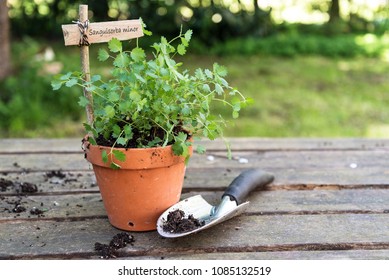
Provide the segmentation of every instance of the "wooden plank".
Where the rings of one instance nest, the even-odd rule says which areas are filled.
[[[345,213],[365,214],[370,213],[375,214],[388,212],[389,190],[371,189],[362,189],[360,190],[344,190],[340,191],[326,190],[304,191],[261,191],[253,192],[247,199],[250,203],[246,213],[248,215],[291,215]],[[100,193],[55,194],[50,195],[10,196],[2,196],[0,200],[0,223],[6,220],[29,219],[33,220],[40,219],[58,219],[102,217],[106,215]],[[199,194],[212,205],[218,205],[223,192],[188,192],[182,194],[181,200]],[[17,202],[27,210],[20,213],[14,213],[12,210]],[[34,208],[45,211],[40,215],[34,215],[29,212]]]
[[[365,150],[388,149],[389,145],[389,139],[347,138],[340,138],[336,139],[332,138],[275,138],[241,137],[237,138],[231,137],[233,138],[227,138],[231,145],[233,151],[248,151],[252,150],[263,151],[297,151],[295,150],[303,151],[310,150],[314,151],[319,150],[319,151],[348,150]],[[204,140],[199,142],[205,146],[209,151],[218,151],[225,150],[223,142],[219,140],[215,141]]]
[[[337,151],[327,152],[311,151],[299,152],[295,151],[285,152],[275,152],[267,152],[259,154],[251,152],[241,152],[234,155],[240,158],[235,160],[229,160],[217,154],[210,161],[208,155],[195,154],[189,162],[187,174],[188,184],[200,187],[222,187],[229,183],[241,170],[248,168],[261,168],[273,172],[276,177],[274,185],[298,184],[303,185],[340,185],[389,185],[388,169],[389,153],[382,151]],[[91,165],[84,159],[82,154],[29,154],[25,155],[19,154],[1,154],[0,159],[2,163],[0,167],[0,175],[14,172],[18,173],[55,170],[72,171],[92,171]],[[242,163],[238,159],[245,159],[247,163]]]
[[[389,145],[389,139],[343,138],[339,139],[323,138],[227,138],[231,144],[233,151],[248,151],[252,150],[261,151],[281,151],[312,150],[323,150],[327,151],[338,150],[379,150],[388,149]],[[69,138],[51,139],[39,138],[27,139],[23,138],[11,139],[0,139],[0,153],[56,153],[54,152],[62,153],[66,152],[71,153],[77,153],[81,152],[81,138]],[[223,141],[219,140],[212,141],[208,140],[201,140],[194,143],[204,145],[210,152],[219,151],[225,151],[226,149]]]
[[[179,260],[387,260],[389,256],[389,250],[339,250],[335,251],[288,251],[266,252],[255,252],[233,253],[210,253],[170,255],[166,256],[156,256],[134,257],[141,260],[150,259]]]
[[[349,170],[327,170],[323,169],[311,170],[287,170],[262,167],[272,172],[275,176],[275,181],[267,186],[265,190],[301,190],[324,189],[336,190],[343,189],[368,189],[372,188],[377,189],[389,189],[387,171],[383,167],[372,169],[363,169],[356,173]],[[94,174],[92,170],[87,171],[73,172],[61,171],[67,177],[63,178],[54,177],[48,179],[45,172],[0,173],[0,178],[14,182],[16,186],[10,187],[1,193],[6,194],[18,194],[20,191],[19,183],[25,182],[35,184],[40,194],[94,192],[98,191]],[[194,191],[223,191],[231,182],[243,169],[239,168],[228,169],[224,168],[201,169],[199,168],[188,168],[186,172],[183,191],[185,192]]]
[[[383,214],[345,214],[341,215],[286,215],[264,216],[241,216],[204,231],[178,239],[163,239],[154,231],[150,232],[132,233],[136,240],[133,246],[127,247],[121,251],[121,257],[142,256],[146,255],[161,256],[166,256],[170,254],[223,253],[231,253],[289,251],[349,250],[368,250],[389,249],[389,215]],[[105,219],[94,219],[90,220],[54,222],[47,221],[0,223],[0,238],[5,241],[0,243],[0,259],[21,258],[77,258],[96,257],[94,250],[94,242],[108,243],[113,236],[120,231],[111,227]]]
[[[306,170],[301,170],[298,172],[292,170],[272,169],[268,168],[275,176],[275,181],[267,186],[266,190],[314,190],[323,189],[335,190],[344,189],[389,189],[388,179],[385,170],[361,170],[356,177],[355,173],[339,170],[318,170],[314,171]],[[20,191],[19,183],[30,183],[36,185],[40,194],[98,192],[95,177],[92,171],[86,172],[63,172],[67,175],[64,179],[58,178],[47,179],[44,172],[9,173],[5,174],[0,172],[0,178],[14,182],[14,186],[8,188],[0,193],[10,195],[12,194],[17,195]],[[185,176],[183,192],[196,191],[223,191],[231,182],[243,169],[198,169],[188,168]]]
[[[12,196],[2,197],[0,200],[0,222],[20,220],[24,219],[33,222],[34,220],[55,219],[63,219],[85,217],[106,217],[107,215],[104,208],[100,193],[94,194],[64,195],[47,195],[43,196],[39,195],[33,196]],[[19,210],[22,206],[25,210],[20,212],[12,210],[16,208],[17,204]],[[42,213],[37,212],[34,210],[42,211]]]
[[[98,189],[93,171],[85,172],[64,172],[60,170],[54,170],[61,177],[54,176],[49,172],[35,172],[7,173],[0,173],[0,179],[8,181],[11,181],[11,185],[3,189],[1,189],[0,194],[7,195],[21,195],[21,184],[25,183],[34,184],[37,188],[37,194],[58,193],[98,192]]]
[[[78,139],[74,138],[70,139],[63,138],[57,139],[53,139],[35,138],[31,139],[25,138],[8,138],[0,139],[0,154],[9,153],[73,153],[77,153],[81,152],[81,137]]]
[[[266,188],[270,190],[285,189],[315,189],[320,188],[333,189],[356,188],[389,188],[389,179],[387,175],[388,171],[383,167],[357,169],[357,170],[349,168],[343,169],[324,168],[312,169],[298,169],[269,167],[270,165],[256,165],[255,168],[261,168],[272,172],[275,176],[275,181]],[[75,181],[70,177],[68,182],[63,184],[56,180],[44,182],[44,176],[45,172],[25,171],[22,170],[18,173],[0,172],[0,178],[11,180],[18,182],[28,182],[38,184],[39,189],[44,192],[83,191],[92,191],[96,190],[95,181],[93,171],[89,169],[88,171],[63,172],[82,175]],[[240,166],[236,168],[197,168],[189,167],[186,172],[184,183],[184,189],[188,190],[223,190],[241,171],[245,169]],[[52,170],[60,170],[63,166],[58,169],[53,165],[47,168],[53,168]],[[9,192],[13,192],[11,188]]]
[[[113,38],[116,38],[122,41],[140,37],[143,36],[143,32],[140,20],[122,20],[120,21],[112,21],[104,22],[90,23],[87,31],[88,41],[90,44],[94,43],[98,43],[107,42]],[[62,25],[62,28],[65,42],[65,46],[74,45],[78,45],[80,38],[80,32],[79,27],[75,24],[68,24],[66,25]]]
[[[389,157],[389,153],[385,151],[334,151],[330,152],[312,151],[293,151],[289,152],[265,152],[261,153],[251,152],[244,152],[234,153],[234,160],[227,159],[225,153],[215,153],[203,155],[195,154],[190,160],[188,166],[192,168],[218,168],[222,167],[227,168],[250,168],[258,166],[262,167],[265,166],[275,168],[291,169],[296,170],[307,168],[314,169],[320,168],[335,169],[342,168],[357,171],[363,168],[376,168],[380,166],[386,167]],[[69,170],[90,170],[89,164],[84,158],[83,153],[77,154],[6,154],[0,155],[1,164],[0,172],[4,172],[12,170],[18,171],[27,170],[54,170],[58,169]]]

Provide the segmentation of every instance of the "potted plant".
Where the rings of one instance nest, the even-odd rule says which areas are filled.
[[[213,102],[220,102],[230,108],[233,117],[238,118],[240,109],[250,102],[238,90],[230,86],[225,78],[227,73],[226,68],[215,63],[212,69],[198,69],[192,74],[182,68],[182,64],[174,60],[176,56],[185,54],[193,31],[183,32],[181,27],[179,35],[169,41],[164,37],[151,46],[153,53],[148,56],[142,48],[138,46],[138,38],[135,47],[125,51],[122,42],[114,38],[108,42],[108,50],[100,49],[98,53],[98,61],[112,60],[113,64],[109,81],[104,81],[100,75],[94,75],[89,82],[84,82],[82,73],[72,72],[58,76],[52,81],[53,90],[63,87],[81,86],[93,95],[93,123],[84,124],[89,136],[83,140],[86,159],[92,163],[110,223],[114,226],[127,231],[142,231],[155,229],[157,219],[162,212],[175,203],[179,201],[187,162],[193,151],[193,138],[198,136],[207,138],[212,140],[222,136],[225,121],[212,113],[211,106]],[[83,96],[80,96],[79,104],[85,107],[91,102]],[[196,151],[203,152],[203,148],[199,146]],[[148,35],[149,31],[143,30]]]

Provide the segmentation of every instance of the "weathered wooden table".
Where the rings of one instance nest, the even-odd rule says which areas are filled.
[[[118,250],[119,257],[131,259],[339,259],[389,259],[389,140],[345,139],[269,139],[250,138],[246,139],[231,139],[234,159],[227,160],[224,145],[221,141],[205,142],[207,153],[203,155],[195,154],[189,163],[182,198],[201,193],[210,203],[216,203],[225,187],[244,169],[256,167],[272,172],[276,180],[263,191],[256,191],[249,196],[250,204],[248,211],[240,216],[202,232],[178,239],[165,239],[159,236],[156,231],[131,233],[135,239],[134,245]],[[0,147],[0,259],[94,259],[100,256],[94,249],[95,242],[108,243],[114,235],[120,232],[109,224],[90,165],[84,160],[79,139],[1,139]]]

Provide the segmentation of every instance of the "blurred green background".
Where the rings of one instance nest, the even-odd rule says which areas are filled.
[[[0,54],[3,63],[9,60],[11,66],[0,73],[0,137],[80,137],[84,134],[82,124],[85,118],[83,110],[78,106],[78,96],[83,93],[75,88],[53,92],[50,85],[53,75],[80,69],[79,47],[64,47],[60,24],[67,24],[78,18],[78,4],[88,4],[90,11],[89,19],[93,22],[137,18],[141,17],[155,36],[175,37],[182,25],[184,29],[192,29],[194,33],[188,56],[183,57],[184,67],[192,71],[199,67],[211,67],[214,62],[225,65],[229,72],[229,81],[245,95],[254,99],[255,104],[243,110],[239,119],[233,121],[226,131],[226,136],[297,137],[389,137],[389,9],[387,0],[302,0],[296,1],[278,0],[274,1],[230,0],[170,0],[152,1],[96,0],[92,1],[38,0],[0,0]],[[91,74],[110,75],[107,66],[97,61],[97,52],[104,44],[90,46]],[[142,38],[140,42],[144,47],[150,46],[154,38]],[[224,116],[222,106],[214,109]],[[9,35],[3,30],[8,22]],[[10,52],[5,51],[7,42]]]

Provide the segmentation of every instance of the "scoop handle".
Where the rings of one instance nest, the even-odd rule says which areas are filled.
[[[241,204],[249,194],[250,192],[259,187],[263,187],[268,184],[274,180],[274,176],[270,173],[259,169],[249,169],[244,171],[232,181],[225,191],[222,197],[229,196],[236,201],[237,205]]]

